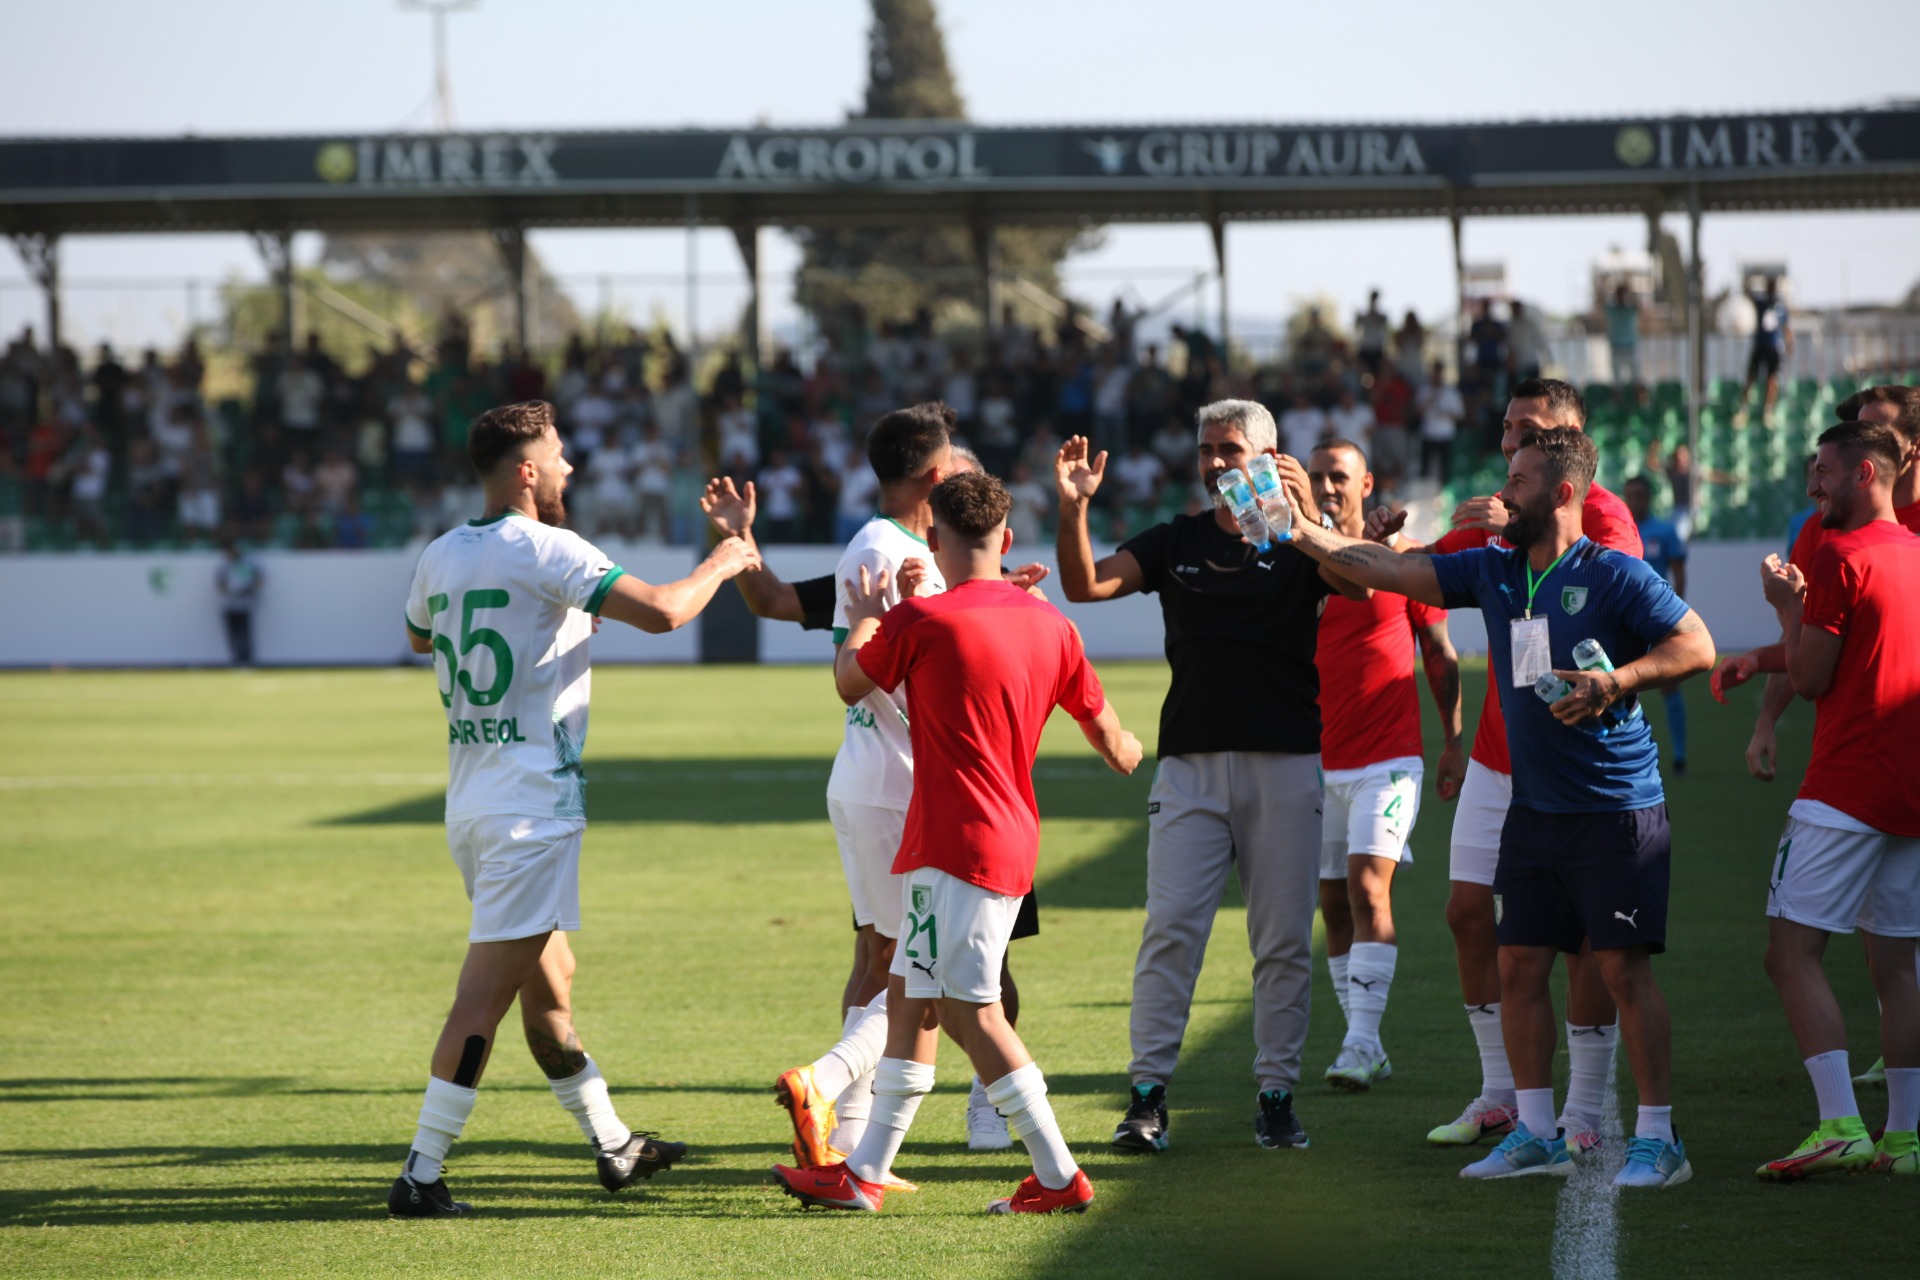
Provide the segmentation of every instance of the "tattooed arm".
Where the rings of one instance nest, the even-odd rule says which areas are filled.
[[[1420,554],[1403,554],[1374,542],[1348,537],[1307,520],[1294,525],[1294,542],[1301,550],[1342,578],[1357,585],[1405,596],[1441,608],[1445,603],[1431,557]]]
[[[1711,637],[1699,615],[1690,609],[1673,630],[1642,657],[1611,672],[1597,671],[1556,671],[1571,687],[1573,692],[1550,707],[1556,718],[1569,725],[1599,715],[1629,693],[1671,685],[1712,667],[1716,651]]]

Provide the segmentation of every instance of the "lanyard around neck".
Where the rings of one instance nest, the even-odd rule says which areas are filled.
[[[1530,620],[1535,595],[1539,586],[1543,584],[1550,574],[1573,548],[1570,546],[1541,572],[1537,580],[1531,568],[1530,560],[1526,565],[1527,589],[1526,619]]]

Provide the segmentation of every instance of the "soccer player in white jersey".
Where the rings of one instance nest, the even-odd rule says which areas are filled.
[[[892,874],[913,790],[913,760],[904,687],[889,692],[876,688],[846,709],[844,736],[828,784],[827,801],[858,928],[856,971],[844,994],[842,1040],[814,1063],[787,1070],[776,1080],[776,1097],[793,1121],[795,1159],[802,1168],[834,1163],[833,1151],[855,1148],[871,1115],[873,1071],[887,1040],[887,984],[903,908],[898,879]],[[925,538],[933,520],[928,498],[937,484],[954,470],[950,434],[956,417],[944,403],[930,402],[896,410],[881,417],[868,434],[868,459],[880,484],[880,510],[848,544],[833,576],[838,586],[833,635],[837,647],[848,635],[846,582],[886,578],[888,608],[900,601],[897,584],[902,564],[910,558],[932,561]],[[946,588],[936,565],[930,565],[918,594],[931,596]],[[895,1180],[891,1189],[910,1190],[910,1184]]]
[[[435,1048],[417,1132],[387,1205],[395,1217],[433,1217],[465,1213],[471,1206],[453,1199],[442,1176],[443,1163],[471,1113],[499,1023],[517,997],[529,1046],[561,1105],[575,1118],[594,1150],[600,1180],[611,1192],[672,1165],[687,1149],[622,1125],[598,1068],[582,1048],[571,1019],[570,990],[575,962],[565,934],[579,928],[578,861],[585,824],[583,754],[590,694],[589,641],[597,617],[610,617],[652,633],[672,631],[698,614],[720,585],[758,560],[741,539],[724,539],[689,578],[654,586],[628,575],[589,542],[564,529],[564,492],[570,472],[548,403],[530,402],[493,409],[473,422],[468,451],[485,489],[484,515],[436,539],[421,556],[405,611],[412,651],[433,654],[436,682],[449,727],[448,844],[473,906],[469,944],[450,1013]]]

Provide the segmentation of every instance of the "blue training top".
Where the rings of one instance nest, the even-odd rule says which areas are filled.
[[[1660,577],[1671,581],[1671,567],[1674,562],[1687,560],[1688,553],[1687,544],[1681,537],[1673,520],[1650,516],[1646,521],[1639,523],[1638,527],[1644,549],[1644,560]]]
[[[1656,746],[1644,715],[1622,721],[1601,737],[1592,727],[1561,724],[1531,689],[1512,686],[1511,622],[1527,615],[1527,558],[1523,551],[1491,547],[1432,557],[1447,608],[1479,607],[1488,632],[1490,669],[1505,716],[1512,767],[1513,804],[1542,813],[1586,813],[1629,811],[1661,804],[1664,798]],[[1640,559],[1604,548],[1582,537],[1536,586],[1533,617],[1547,619],[1551,663],[1556,670],[1574,670],[1573,647],[1583,639],[1597,639],[1617,668],[1640,657],[1677,627],[1688,611],[1669,584]],[[1622,716],[1635,704],[1632,697],[1614,705]]]

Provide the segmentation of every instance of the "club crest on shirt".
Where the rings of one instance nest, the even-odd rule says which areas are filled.
[[[1579,586],[1563,588],[1561,595],[1561,602],[1564,612],[1570,616],[1577,614],[1584,608],[1588,597],[1588,588]]]

